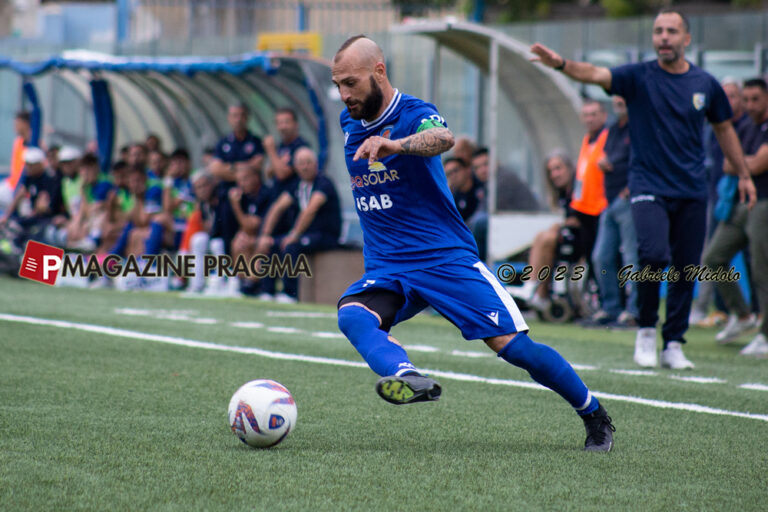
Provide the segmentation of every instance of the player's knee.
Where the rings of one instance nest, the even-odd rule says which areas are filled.
[[[379,327],[379,322],[378,318],[366,309],[358,305],[351,304],[351,305],[342,306],[338,311],[338,326],[342,333],[355,345],[370,331]]]

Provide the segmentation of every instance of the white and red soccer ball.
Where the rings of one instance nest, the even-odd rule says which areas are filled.
[[[297,407],[291,394],[286,388],[276,381],[263,379],[248,382],[239,388],[231,398],[228,409],[229,423],[232,431],[241,441],[250,446],[260,448],[267,448],[279,444],[296,425],[297,417]]]

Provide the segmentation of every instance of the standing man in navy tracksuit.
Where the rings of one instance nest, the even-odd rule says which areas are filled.
[[[657,60],[608,68],[566,60],[555,52],[537,43],[530,48],[541,63],[560,71],[576,81],[601,85],[608,93],[623,96],[628,104],[632,153],[629,172],[630,201],[638,239],[639,267],[649,266],[652,271],[663,270],[669,263],[681,272],[679,280],[669,282],[667,301],[667,318],[662,329],[664,349],[661,355],[662,366],[674,369],[691,369],[694,365],[683,354],[684,335],[687,330],[694,283],[686,280],[682,271],[687,264],[699,265],[706,229],[707,186],[702,137],[704,121],[710,122],[725,156],[731,162],[739,178],[740,199],[752,206],[756,199],[756,192],[738,139],[730,120],[733,116],[729,102],[720,84],[707,72],[685,60],[684,51],[691,41],[688,21],[680,12],[664,8],[654,21],[652,38]],[[638,328],[634,359],[639,366],[655,367],[657,363],[656,342],[660,282],[656,280],[638,281]]]

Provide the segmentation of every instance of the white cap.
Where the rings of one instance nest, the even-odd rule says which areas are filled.
[[[73,161],[78,159],[82,157],[82,152],[78,148],[71,146],[65,146],[60,149],[58,155],[59,157],[59,161],[64,162]]]
[[[23,159],[25,163],[30,164],[42,163],[45,159],[45,154],[40,148],[34,147],[27,147],[24,153],[24,157]]]

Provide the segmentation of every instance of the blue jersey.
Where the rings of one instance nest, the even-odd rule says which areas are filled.
[[[370,123],[352,119],[345,109],[339,118],[345,137],[345,158],[351,181],[351,187],[364,238],[364,254],[366,275],[379,275],[428,268],[471,255],[477,258],[477,247],[470,231],[464,223],[457,209],[447,183],[440,157],[424,157],[409,155],[390,155],[369,165],[367,158],[352,161],[357,149],[369,137],[378,135],[394,140],[406,137],[426,128],[446,125],[435,106],[414,97],[402,94],[396,90],[393,99],[381,116]]]
[[[733,115],[726,95],[716,79],[700,68],[692,64],[686,73],[672,74],[662,69],[656,60],[612,68],[611,93],[624,97],[628,105],[631,154],[629,173],[629,187],[632,195],[647,194],[678,198],[706,198],[708,193],[703,138],[703,128],[705,121],[717,123],[729,120]]]

